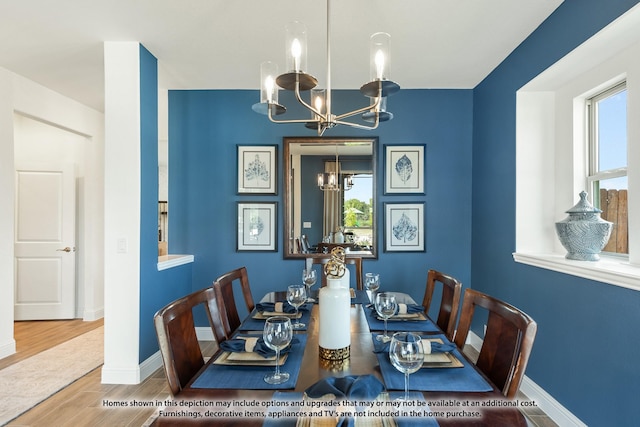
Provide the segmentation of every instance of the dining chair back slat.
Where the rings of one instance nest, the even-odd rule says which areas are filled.
[[[234,283],[239,283],[248,313],[252,312],[255,306],[251,291],[246,267],[243,267],[230,271],[218,277],[214,282],[213,287],[215,290],[218,301],[219,310],[222,315],[225,334],[228,339],[238,328],[241,324],[241,320],[238,311],[234,294]]]
[[[204,361],[196,334],[193,313],[193,309],[198,306],[203,305],[206,309],[207,316],[215,339],[218,343],[225,339],[224,331],[221,317],[213,288],[209,287],[193,293],[172,302],[158,311],[154,316],[154,324],[162,357],[165,372],[172,395],[177,395],[187,384],[200,369],[204,365]]]
[[[485,335],[476,365],[502,392],[509,399],[515,398],[524,375],[537,330],[537,324],[530,316],[512,305],[490,296],[472,289],[466,289],[463,300],[461,315],[455,337],[455,343],[461,350],[466,342],[476,306],[488,310],[488,316]]]
[[[355,275],[356,289],[360,290],[364,290],[363,281],[363,262],[361,257],[345,257],[345,265],[355,265]],[[327,256],[315,257],[312,258],[312,264],[319,264],[323,267],[331,259],[331,255],[325,255]],[[323,287],[327,285],[327,278],[324,272],[324,268],[321,268],[321,286]]]
[[[450,340],[453,340],[460,302],[462,287],[462,283],[453,277],[432,269],[429,269],[428,273],[424,297],[422,304],[427,314],[429,310],[433,299],[436,283],[442,283],[442,295],[436,323],[445,333]]]

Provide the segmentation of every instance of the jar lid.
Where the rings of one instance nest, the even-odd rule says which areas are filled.
[[[586,199],[587,195],[586,191],[582,191],[579,195],[580,197],[580,201],[570,209],[564,212],[569,213],[600,213],[603,211],[597,208],[596,208]]]

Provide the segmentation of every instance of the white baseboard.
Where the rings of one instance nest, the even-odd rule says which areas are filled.
[[[113,368],[104,364],[101,373],[101,383],[106,384],[120,384],[133,385],[141,383],[140,374],[140,365],[133,368]]]
[[[104,318],[104,308],[99,308],[92,310],[85,309],[84,308],[82,317],[84,321],[94,321],[99,319]]]
[[[140,380],[143,381],[148,377],[154,373],[155,371],[163,366],[163,362],[161,354],[159,350],[141,363],[139,368],[140,372]]]
[[[582,427],[586,427],[588,426],[563,406],[543,389],[525,375],[521,384],[520,391],[527,396],[530,400],[535,401],[538,407],[545,412],[545,414],[560,426]]]
[[[104,366],[102,370],[102,383],[111,384],[138,384],[154,373],[155,371],[163,366],[163,361],[160,351],[157,351],[138,366],[137,369],[111,369]],[[214,341],[213,332],[210,327],[196,327],[196,334],[199,341]]]
[[[564,407],[548,393],[525,375],[521,384],[520,391],[529,399],[536,402],[537,406],[550,418],[557,424],[564,427],[586,427],[588,426]],[[482,345],[483,340],[471,330],[466,343],[470,345],[479,352]]]
[[[163,363],[160,351],[158,351],[152,355],[136,367],[131,369],[111,368],[105,365],[102,369],[102,375],[101,382],[104,384],[139,384],[152,374],[158,369],[162,367]]]
[[[5,343],[0,345],[0,359],[11,355],[16,353],[16,344],[15,339],[11,339],[6,342]]]
[[[196,327],[196,333],[198,341],[215,341],[212,329],[209,327]]]

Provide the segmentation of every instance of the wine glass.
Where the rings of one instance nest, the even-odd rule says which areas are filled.
[[[404,374],[404,397],[399,400],[409,401],[409,375],[420,369],[424,361],[424,351],[420,336],[411,332],[396,332],[392,337],[389,349],[389,354],[391,362],[395,368]]]
[[[306,287],[303,285],[289,285],[287,291],[287,300],[295,309],[295,321],[292,325],[292,329],[301,329],[307,326],[303,323],[299,322],[298,317],[298,307],[305,303],[307,299]]]
[[[376,293],[380,287],[379,274],[373,273],[365,273],[365,287],[370,293],[370,300],[375,301],[375,297]]]
[[[307,294],[310,295],[311,293],[311,288],[315,285],[317,281],[317,277],[315,269],[309,268],[311,269],[303,269],[302,275],[302,279],[304,284],[307,288]],[[314,302],[314,299],[309,297],[307,300],[309,302]]]
[[[390,340],[390,338],[387,334],[387,320],[396,313],[398,307],[394,293],[383,292],[376,295],[375,302],[375,308],[378,315],[384,319],[384,335],[379,335],[375,338],[380,341],[386,342]]]
[[[280,384],[286,382],[290,377],[289,373],[284,372],[280,372],[280,350],[290,344],[293,334],[292,324],[289,318],[284,316],[269,317],[266,321],[263,332],[263,340],[267,346],[276,352],[275,372],[264,376],[264,381],[269,384]]]

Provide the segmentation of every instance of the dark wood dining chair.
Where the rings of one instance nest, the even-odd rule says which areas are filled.
[[[363,274],[362,257],[345,257],[345,265],[355,265],[355,274],[356,288],[360,290],[364,289],[363,284]],[[325,256],[311,258],[313,259],[312,264],[319,264],[323,266],[331,259],[331,255],[329,253]],[[321,286],[323,287],[327,285],[327,280],[326,276],[324,272],[324,268],[322,268],[321,275]]]
[[[509,400],[515,398],[523,377],[533,345],[537,329],[537,324],[532,318],[522,311],[507,303],[485,294],[471,289],[466,289],[463,300],[460,319],[455,337],[455,344],[461,351],[465,344],[476,307],[481,307],[488,311],[488,316],[485,335],[476,365]]]
[[[193,309],[200,305],[204,306],[215,340],[219,343],[226,339],[214,289],[210,287],[193,293],[172,302],[158,311],[154,316],[154,323],[164,367],[165,372],[172,395],[177,396],[187,384],[205,363],[196,334],[193,313]]]
[[[453,340],[460,302],[462,287],[462,283],[453,277],[432,269],[428,271],[425,291],[422,304],[427,314],[432,302],[433,296],[437,283],[442,284],[442,295],[436,323],[445,333],[450,340]]]
[[[233,333],[241,324],[241,320],[238,311],[234,294],[234,283],[239,283],[248,313],[251,313],[255,307],[255,304],[252,296],[246,267],[242,267],[237,269],[230,271],[218,277],[214,282],[213,287],[215,290],[218,301],[219,310],[222,316],[223,323],[226,336],[230,337]]]
[[[300,242],[302,253],[316,253],[317,251],[317,246],[311,246],[308,239],[308,236],[304,234],[303,233],[300,237]]]

